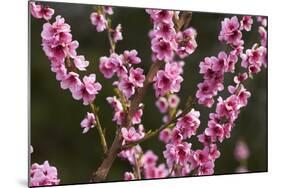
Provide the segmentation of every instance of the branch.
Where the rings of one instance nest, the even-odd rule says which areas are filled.
[[[121,147],[121,150],[129,148],[141,143],[153,137],[158,135],[161,131],[169,127],[173,127],[179,118],[183,117],[185,115],[190,112],[195,101],[189,98],[185,110],[180,114],[167,123],[162,125],[160,128],[154,131],[147,134],[141,139],[137,141],[133,142],[131,142]]]
[[[107,154],[108,150],[107,144],[104,134],[102,130],[101,123],[100,123],[98,115],[95,107],[94,104],[90,104],[91,109],[95,116],[96,122],[96,127],[99,133],[100,138],[102,147],[103,149],[103,153],[106,154]]]

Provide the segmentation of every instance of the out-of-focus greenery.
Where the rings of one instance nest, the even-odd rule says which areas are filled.
[[[61,90],[59,83],[50,69],[50,64],[41,47],[41,39],[40,35],[44,21],[31,18],[30,28],[31,54],[30,62],[31,74],[31,142],[34,149],[31,159],[32,163],[41,163],[45,160],[49,160],[50,164],[57,167],[62,184],[84,183],[89,182],[92,172],[96,170],[102,159],[102,150],[96,129],[91,129],[87,134],[83,134],[79,124],[90,108],[77,101],[73,100],[69,91]],[[267,171],[267,70],[263,69],[261,73],[255,76],[246,86],[252,94],[247,108],[242,109],[238,120],[230,138],[219,145],[221,156],[216,162],[215,174],[234,173],[239,163],[233,158],[233,152],[236,141],[242,137],[250,147],[250,156],[248,162],[248,167],[251,172],[262,171]],[[62,15],[71,27],[71,31],[74,39],[79,41],[78,54],[84,55],[90,62],[87,74],[93,72],[97,74],[97,80],[102,83],[103,87],[95,102],[100,109],[99,114],[102,125],[105,129],[109,146],[113,139],[116,125],[111,121],[113,112],[110,106],[105,100],[107,96],[114,96],[112,80],[105,80],[98,69],[99,57],[109,55],[109,43],[105,32],[97,33],[89,18],[94,6],[88,5],[44,2],[55,10],[55,15]],[[193,17],[190,25],[196,29],[198,33],[197,39],[198,47],[192,55],[185,59],[184,78],[181,91],[179,94],[183,102],[189,96],[194,94],[197,89],[196,85],[203,79],[199,72],[199,63],[206,56],[215,56],[227,47],[217,40],[221,22],[225,17],[229,17],[233,15],[223,14],[193,12]],[[136,49],[142,60],[140,66],[147,72],[151,62],[150,42],[148,33],[152,26],[149,17],[143,9],[135,8],[114,7],[113,26],[122,23],[124,40],[118,43],[116,51],[120,53],[127,49]],[[146,130],[158,128],[161,124],[162,117],[154,105],[155,98],[154,91],[150,88],[144,99],[145,106],[142,120]],[[132,170],[127,161],[123,161],[117,158],[108,176],[108,181],[123,180],[123,172]],[[150,149],[159,155],[161,163],[164,159],[162,153],[164,146],[156,137],[143,143],[142,147],[144,151]],[[244,33],[245,47],[250,48],[254,43],[259,41],[258,29],[255,18],[252,32]],[[208,115],[214,108],[208,109],[195,104],[195,108],[201,112],[201,118],[200,133],[207,125]],[[225,87],[231,83],[232,75],[227,74],[225,78]],[[223,92],[221,96],[226,97],[228,92]],[[193,146],[198,148],[198,143],[194,142]]]

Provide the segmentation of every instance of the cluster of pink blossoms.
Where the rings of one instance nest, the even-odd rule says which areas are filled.
[[[38,19],[41,19],[42,18],[46,20],[47,21],[51,19],[54,13],[54,9],[50,8],[46,6],[40,5],[36,5],[35,2],[31,2],[30,5],[30,9],[32,16]]]
[[[164,163],[157,165],[158,157],[157,155],[152,152],[154,151],[149,150],[144,153],[139,145],[136,146],[126,150],[124,150],[118,155],[122,158],[126,159],[135,167],[139,168],[142,177],[146,179],[161,178],[167,177],[169,173],[168,169]],[[137,179],[137,178],[135,174],[131,172],[125,172],[124,175],[124,180],[130,180]]]
[[[101,84],[96,81],[96,74],[91,74],[88,76],[84,76],[82,80],[80,80],[77,70],[84,71],[89,64],[89,62],[85,60],[85,57],[81,55],[77,55],[76,49],[78,48],[79,44],[76,40],[73,41],[71,32],[70,27],[61,16],[57,16],[56,21],[52,23],[52,24],[48,22],[43,25],[43,30],[41,34],[42,40],[42,46],[45,53],[51,62],[51,70],[56,73],[56,79],[61,82],[61,88],[70,90],[74,99],[78,100],[82,99],[84,105],[90,104],[95,98],[101,88]],[[33,3],[31,3],[31,12],[39,11]],[[35,16],[36,19],[41,17]],[[33,15],[37,15],[38,14],[33,13]]]
[[[180,60],[179,62],[174,60],[175,54],[177,54],[181,59],[186,57],[193,53],[197,47],[196,39],[197,33],[194,28],[188,28],[183,31],[176,31],[175,26],[173,19],[178,19],[178,12],[171,11],[165,10],[160,10],[146,9],[146,11],[150,16],[153,23],[153,30],[149,34],[151,39],[152,59],[154,61],[165,61],[166,63],[165,70],[158,71],[154,79],[154,85],[155,93],[156,97],[163,96],[168,93],[175,93],[179,92],[180,88],[180,83],[184,80],[181,76],[184,63]]]
[[[37,186],[54,185],[58,185],[60,181],[57,176],[58,176],[57,170],[56,167],[50,166],[48,161],[46,161],[41,165],[40,165],[36,163],[32,164],[31,168],[30,177],[30,186]]]
[[[90,16],[91,23],[96,27],[97,32],[103,32],[104,30],[109,28],[109,22],[107,18],[107,16],[115,14],[114,13],[112,7],[108,6],[101,6],[103,7],[98,7],[96,12],[92,12]],[[122,28],[121,24],[118,24],[114,30],[109,29],[109,31],[112,35],[112,37],[115,44],[118,41],[123,40],[122,32]]]

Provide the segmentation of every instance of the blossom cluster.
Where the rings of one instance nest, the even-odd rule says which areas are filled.
[[[204,81],[201,83],[197,84],[198,89],[196,93],[196,98],[198,99],[198,103],[203,105],[207,107],[211,107],[214,103],[214,98],[218,93],[218,92],[223,90],[224,88],[224,74],[227,72],[234,72],[235,66],[238,60],[238,59],[237,55],[232,51],[228,56],[225,51],[221,51],[218,55],[217,57],[213,56],[211,57],[207,57],[201,62],[199,66],[200,68],[200,74],[203,74]]]
[[[130,162],[135,168],[139,168],[140,171],[144,178],[145,179],[163,178],[168,176],[169,172],[165,164],[163,163],[157,165],[158,157],[153,151],[149,150],[144,153],[139,145],[136,146],[126,150],[124,150],[118,155],[121,157],[130,161]],[[124,180],[130,180],[137,179],[137,175],[135,173],[131,172],[125,172],[124,175]]]
[[[96,96],[101,89],[101,84],[96,81],[96,74],[91,74],[88,76],[84,76],[82,80],[79,77],[77,70],[84,71],[89,64],[90,63],[84,59],[86,58],[82,55],[77,55],[76,49],[78,48],[79,44],[77,40],[72,40],[72,36],[70,27],[61,16],[57,16],[55,21],[51,24],[50,22],[46,22],[43,26],[43,31],[41,32],[42,42],[42,46],[45,53],[48,58],[51,62],[51,70],[56,73],[56,78],[60,83],[62,89],[69,89],[71,92],[74,99],[78,100],[82,99],[84,105],[90,104],[96,97]],[[36,5],[32,2],[31,5],[32,15],[36,18],[41,18],[37,15],[41,12],[36,7],[38,6],[41,7],[41,5]],[[51,19],[50,15],[49,19]]]
[[[197,33],[195,29],[191,27],[186,29],[183,31],[176,31],[175,26],[173,19],[174,17],[178,16],[176,12],[173,11],[163,10],[146,9],[146,11],[150,16],[150,17],[153,22],[153,30],[149,34],[151,41],[151,47],[153,54],[153,59],[156,60],[170,62],[176,53],[180,58],[184,58],[188,56],[194,52],[197,47],[196,39]]]
[[[30,2],[30,11],[33,17],[34,17],[38,19],[42,19],[42,18],[46,20],[47,21],[51,19],[54,13],[54,9],[50,8],[47,6],[39,5],[38,3],[36,6],[35,2]]]
[[[60,183],[60,179],[58,179],[58,175],[56,167],[50,165],[48,161],[46,161],[41,165],[36,163],[32,164],[30,174],[30,186],[38,186],[53,185],[57,185]]]
[[[96,31],[98,32],[102,32],[106,29],[108,29],[108,30],[112,36],[114,43],[115,43],[118,41],[123,40],[122,31],[122,27],[119,23],[113,31],[110,27],[110,20],[106,17],[114,14],[112,7],[108,6],[97,7],[97,11],[92,12],[90,16],[91,23],[95,26],[96,26]]]

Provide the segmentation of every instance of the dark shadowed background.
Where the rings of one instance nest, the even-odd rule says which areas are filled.
[[[41,39],[40,35],[44,21],[31,18],[30,25],[30,36],[31,44],[30,48],[31,90],[31,144],[34,149],[31,159],[32,163],[41,163],[45,160],[57,167],[62,184],[84,183],[88,182],[93,171],[95,171],[102,160],[102,150],[96,129],[91,129],[87,134],[83,134],[79,124],[90,107],[82,105],[82,101],[74,101],[69,91],[62,90],[54,74],[50,69],[50,64],[41,47]],[[250,155],[248,162],[248,167],[251,172],[267,171],[267,70],[263,69],[261,73],[254,76],[254,80],[247,82],[246,86],[252,94],[247,107],[242,109],[231,137],[218,146],[222,156],[216,161],[215,174],[234,173],[239,163],[234,159],[233,152],[237,140],[242,139],[249,145]],[[112,84],[113,79],[107,81],[98,70],[99,57],[108,56],[109,43],[105,32],[97,33],[89,18],[94,6],[88,5],[61,3],[54,3],[44,2],[55,10],[55,15],[62,15],[71,27],[73,39],[79,41],[78,54],[85,56],[90,63],[86,74],[93,72],[97,74],[97,79],[103,87],[95,102],[100,108],[99,114],[102,125],[106,130],[106,135],[109,145],[112,142],[116,125],[111,121],[113,114],[112,107],[105,101],[106,97],[114,95]],[[198,83],[202,81],[202,77],[199,73],[199,63],[207,56],[217,55],[220,51],[225,49],[225,45],[217,41],[222,19],[234,15],[209,13],[193,12],[193,17],[190,25],[198,31],[197,39],[198,47],[192,55],[185,59],[184,80],[179,96],[184,100],[196,91]],[[144,68],[146,74],[151,63],[151,53],[148,32],[152,27],[148,14],[145,13],[144,9],[134,8],[114,7],[113,26],[121,22],[123,30],[123,40],[117,44],[117,53],[121,53],[125,50],[137,49],[142,61],[139,67]],[[146,130],[158,128],[161,124],[161,116],[154,104],[154,91],[150,88],[144,100],[145,108],[142,120]],[[123,180],[123,172],[132,170],[127,161],[123,161],[117,158],[110,172],[107,181]],[[145,142],[141,145],[144,151],[151,149],[160,157],[160,162],[164,161],[162,153],[164,145],[155,138]],[[258,29],[255,17],[252,32],[244,33],[245,48],[250,48],[254,43],[259,41]],[[200,118],[201,122],[199,133],[207,126],[208,115],[214,108],[208,109],[195,104],[195,109],[200,110],[201,114]],[[232,83],[232,74],[225,74],[225,85]],[[227,92],[222,92],[221,96],[226,97]],[[199,143],[193,143],[195,149]]]

